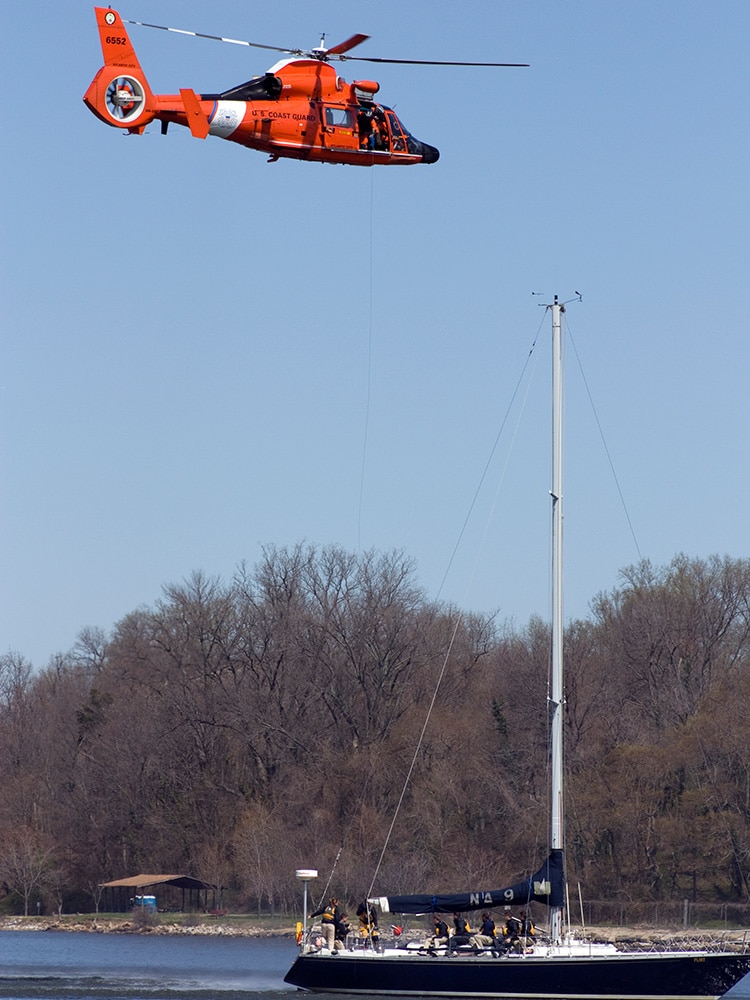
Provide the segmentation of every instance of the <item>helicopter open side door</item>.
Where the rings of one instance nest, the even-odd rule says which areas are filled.
[[[321,133],[325,148],[332,150],[358,150],[360,146],[357,117],[356,113],[351,106],[327,104],[321,105]]]

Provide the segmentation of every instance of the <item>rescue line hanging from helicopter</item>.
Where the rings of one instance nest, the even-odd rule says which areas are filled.
[[[188,127],[194,137],[204,139],[210,134],[269,154],[269,163],[284,157],[320,162],[370,166],[437,162],[439,149],[413,138],[391,108],[374,101],[380,85],[372,80],[345,81],[330,63],[337,61],[450,66],[524,67],[529,64],[395,59],[351,56],[347,53],[370,37],[361,33],[327,49],[324,35],[319,46],[310,50],[289,49],[123,19],[113,8],[95,7],[104,63],[83,97],[86,106],[103,122],[131,134],[142,134],[150,123],[158,119],[164,135],[171,123]],[[264,73],[218,94],[200,94],[186,87],[173,95],[153,94],[134,50],[125,23],[283,53],[284,57]]]

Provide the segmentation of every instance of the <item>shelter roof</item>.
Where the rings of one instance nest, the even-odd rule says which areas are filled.
[[[120,887],[143,888],[151,886],[167,884],[178,888],[202,890],[217,888],[212,884],[190,876],[175,874],[140,874],[126,878],[102,883],[99,887]]]

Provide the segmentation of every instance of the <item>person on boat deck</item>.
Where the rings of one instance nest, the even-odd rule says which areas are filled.
[[[486,910],[481,915],[481,924],[479,932],[471,937],[470,942],[472,949],[478,952],[484,948],[493,946],[495,942],[495,935],[496,931],[494,922]]]
[[[432,937],[428,938],[426,943],[428,948],[434,948],[446,945],[448,942],[450,932],[447,924],[439,914],[434,914],[434,932]]]
[[[523,944],[527,947],[533,944],[533,939],[535,935],[535,927],[530,915],[526,910],[520,910],[520,936]]]
[[[520,919],[513,915],[509,907],[506,906],[502,931],[503,945],[506,950],[515,950],[520,948],[520,937],[522,926]]]
[[[460,913],[454,913],[454,931],[449,941],[449,952],[457,950],[461,946],[470,944],[471,934],[471,930],[467,922]]]
[[[340,912],[337,897],[332,896],[326,906],[319,909],[312,914],[312,918],[322,915],[322,935],[326,942],[326,946],[331,953],[335,950],[336,926],[340,918]]]
[[[335,932],[334,949],[337,951],[342,951],[346,949],[346,943],[347,937],[351,930],[348,920],[348,915],[344,912],[335,923]]]
[[[377,947],[379,940],[379,931],[377,911],[366,900],[359,904],[356,913],[359,920],[360,933],[363,939],[369,939],[372,943],[373,947]]]

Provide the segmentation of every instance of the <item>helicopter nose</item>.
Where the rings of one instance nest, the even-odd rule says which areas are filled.
[[[422,162],[427,163],[433,163],[438,161],[440,155],[439,150],[435,147],[425,143],[421,143],[422,151]]]

